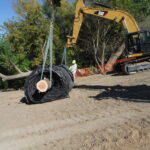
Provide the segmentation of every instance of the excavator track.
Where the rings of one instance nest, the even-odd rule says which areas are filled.
[[[150,57],[143,57],[145,58],[140,58],[135,60],[129,61],[122,63],[117,64],[116,69],[117,72],[125,74],[131,74],[143,71],[149,70],[150,68]]]
[[[130,74],[142,71],[149,70],[150,68],[150,61],[149,63],[143,62],[145,63],[135,64],[127,64],[125,65],[125,69],[124,69],[126,74]]]

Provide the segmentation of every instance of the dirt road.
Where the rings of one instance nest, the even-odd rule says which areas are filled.
[[[70,92],[70,98],[42,104],[32,105],[27,105],[18,101],[24,96],[23,91],[0,92],[0,150],[150,150],[150,72],[145,72],[127,76],[122,76],[108,75],[104,76],[100,75],[95,75],[77,79],[75,88]]]

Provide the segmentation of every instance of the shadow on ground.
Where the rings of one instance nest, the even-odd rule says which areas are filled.
[[[139,102],[145,102],[150,103],[150,86],[145,85],[129,86],[123,86],[119,85],[113,86],[108,86],[92,85],[80,85],[73,87],[75,88],[91,90],[98,90],[101,92],[98,95],[91,97],[94,98],[97,100],[109,99],[110,98],[122,100],[128,101]]]

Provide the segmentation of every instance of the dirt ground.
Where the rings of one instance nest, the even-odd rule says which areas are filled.
[[[0,92],[0,150],[150,150],[150,72],[145,72],[128,76],[106,75],[107,76],[99,75],[94,75],[77,79],[75,83],[76,85],[74,89],[70,93],[70,98],[64,99],[42,104],[29,105],[19,102],[24,96],[24,92],[20,91]]]

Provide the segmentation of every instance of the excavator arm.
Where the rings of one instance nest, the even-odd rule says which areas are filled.
[[[102,5],[103,7],[101,8],[94,8],[88,7],[84,4],[84,0],[78,0],[76,4],[75,13],[74,23],[73,27],[73,31],[72,36],[68,36],[67,38],[67,42],[66,47],[74,47],[76,44],[77,39],[79,34],[82,23],[83,22],[84,14],[86,14],[103,18],[107,19],[112,20],[120,24],[121,24],[127,29],[128,33],[136,32],[140,31],[140,30],[134,18],[128,13],[124,11],[114,8],[105,7],[106,6]]]

